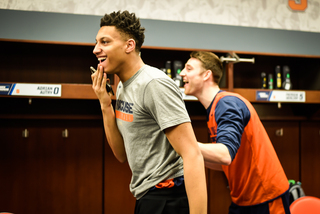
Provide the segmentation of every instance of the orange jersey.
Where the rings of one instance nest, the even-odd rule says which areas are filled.
[[[222,125],[218,117],[216,119],[216,107],[219,101],[226,96],[230,96],[237,100],[240,99],[246,106],[250,114],[247,120],[244,124],[242,136],[240,132],[241,139],[232,163],[228,166],[222,166],[224,172],[228,180],[231,193],[232,202],[240,206],[251,206],[275,199],[276,198],[288,190],[289,186],[288,180],[270,140],[254,108],[249,101],[237,94],[223,91],[218,93],[212,103],[210,111],[208,108],[208,125],[210,136],[214,141],[213,143],[222,143],[217,136],[219,130],[218,126]],[[235,108],[235,111],[228,112],[228,116],[235,113],[240,115],[242,111]],[[222,141],[228,141],[224,137]],[[229,120],[232,120],[232,115]],[[217,138],[218,142],[215,141]]]

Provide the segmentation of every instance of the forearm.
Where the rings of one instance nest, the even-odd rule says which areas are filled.
[[[116,158],[121,162],[126,162],[126,156],[123,139],[119,131],[116,123],[115,114],[112,104],[111,98],[106,89],[107,79],[107,74],[103,72],[102,66],[98,66],[98,70],[91,75],[92,81],[92,87],[99,100],[102,113],[103,117],[103,121],[105,133],[109,144]]]
[[[199,147],[206,163],[207,165],[207,162],[221,165],[230,165],[232,160],[231,159],[228,148],[224,145],[220,143],[202,143],[198,142]]]
[[[190,210],[190,214],[206,214],[207,212],[207,194],[206,183],[204,163],[202,155],[199,153],[198,155],[194,155],[193,159],[192,157],[184,158],[184,174],[186,191],[188,196],[189,206]]]
[[[102,109],[104,128],[105,132],[108,143],[112,150],[116,158],[122,163],[126,161],[126,155],[123,138],[122,137],[117,126],[115,117],[115,113],[112,106],[107,106],[109,107],[102,107]]]

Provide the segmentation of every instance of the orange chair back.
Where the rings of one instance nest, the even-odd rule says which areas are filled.
[[[303,196],[305,197],[301,197],[292,202],[290,206],[290,210],[291,214],[320,214],[320,199],[312,196]]]

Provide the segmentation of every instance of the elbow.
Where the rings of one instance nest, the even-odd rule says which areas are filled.
[[[127,158],[126,153],[124,149],[122,149],[111,147],[111,149],[115,158],[121,163],[125,163],[127,160]]]
[[[126,159],[120,159],[122,160],[118,159],[120,163],[125,163],[126,161]]]
[[[232,147],[225,145],[224,146],[222,152],[220,154],[220,160],[222,165],[229,166],[232,162],[233,158],[232,160],[231,153],[232,155],[234,151]]]
[[[126,153],[116,153],[114,150],[113,153],[116,159],[121,163],[125,163],[127,160],[127,158]]]
[[[226,155],[228,156],[221,158],[221,163],[222,165],[229,166],[232,162],[231,156],[230,155]]]
[[[116,159],[121,163],[125,163],[127,159],[125,158],[127,157],[124,157],[116,156]]]

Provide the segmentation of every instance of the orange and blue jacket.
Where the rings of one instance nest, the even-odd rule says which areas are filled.
[[[223,165],[222,168],[228,180],[232,202],[240,206],[250,206],[260,204],[264,202],[271,201],[284,193],[288,190],[289,186],[288,180],[270,140],[254,108],[248,100],[235,93],[219,91],[207,110],[207,123],[209,130],[211,139],[213,143],[221,143],[227,146],[233,162],[228,166]]]

